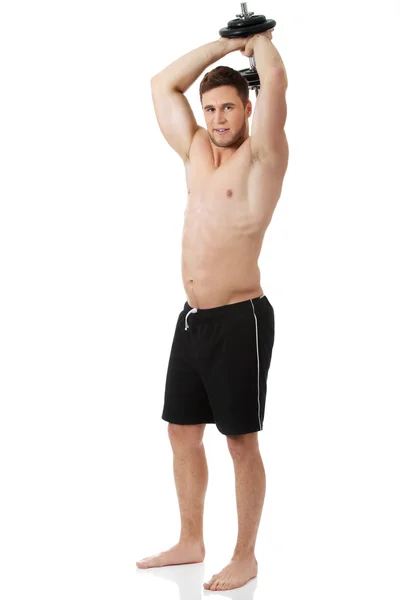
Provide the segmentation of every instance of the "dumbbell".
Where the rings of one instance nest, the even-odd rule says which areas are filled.
[[[242,13],[235,16],[239,17],[228,22],[227,26],[219,30],[220,36],[229,38],[236,37],[246,37],[272,29],[276,26],[276,21],[272,19],[268,19],[263,15],[256,15],[252,12],[248,12],[247,6],[247,2],[241,4]],[[249,57],[250,63],[250,69],[243,69],[238,71],[244,76],[248,83],[249,89],[254,89],[257,97],[260,86],[260,82],[255,63],[254,57]]]

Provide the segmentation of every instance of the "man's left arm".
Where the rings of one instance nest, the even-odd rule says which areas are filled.
[[[278,166],[286,170],[288,159],[288,145],[284,128],[287,115],[286,92],[288,82],[285,67],[279,53],[268,36],[262,34],[254,36],[253,52],[260,81],[260,90],[256,100],[251,129],[251,138],[250,142],[252,155],[255,159],[273,166]]]

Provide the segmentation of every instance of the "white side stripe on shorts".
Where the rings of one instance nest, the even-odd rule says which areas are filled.
[[[254,310],[254,306],[252,301],[250,298],[250,301],[252,305],[255,322],[256,339],[257,357],[257,377],[258,395],[257,399],[258,405],[258,417],[260,430],[262,430],[260,415],[260,405],[259,396],[260,392],[259,383],[260,379],[259,368],[259,353],[258,332],[258,327],[257,318]]]

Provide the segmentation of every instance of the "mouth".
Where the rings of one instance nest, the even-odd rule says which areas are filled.
[[[220,129],[215,129],[215,131],[217,134],[222,135],[226,134],[229,130],[230,129],[226,129],[222,128]]]

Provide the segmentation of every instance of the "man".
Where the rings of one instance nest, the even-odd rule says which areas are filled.
[[[168,368],[162,418],[169,422],[168,432],[173,452],[173,466],[181,519],[180,541],[169,550],[136,562],[139,568],[202,562],[205,556],[203,533],[203,510],[208,477],[208,469],[202,440],[206,423],[214,423],[225,437],[234,464],[238,517],[238,540],[230,563],[203,586],[208,590],[226,590],[240,587],[257,575],[255,545],[265,494],[265,472],[258,445],[258,431],[262,430],[268,373],[274,340],[274,311],[260,285],[260,272],[257,263],[264,235],[280,196],[288,161],[288,146],[284,128],[287,112],[285,95],[287,87],[286,71],[269,31],[246,38],[221,38],[192,51],[175,61],[152,79],[152,95],[158,123],[167,141],[184,161],[188,193],[182,242],[182,276],[187,299],[177,321]],[[209,65],[237,49],[246,57],[254,55],[260,80],[260,91],[256,102],[250,138],[248,120],[252,112],[247,81],[236,70],[220,66],[205,75],[200,85],[200,94],[206,129],[198,125],[184,93]]]

